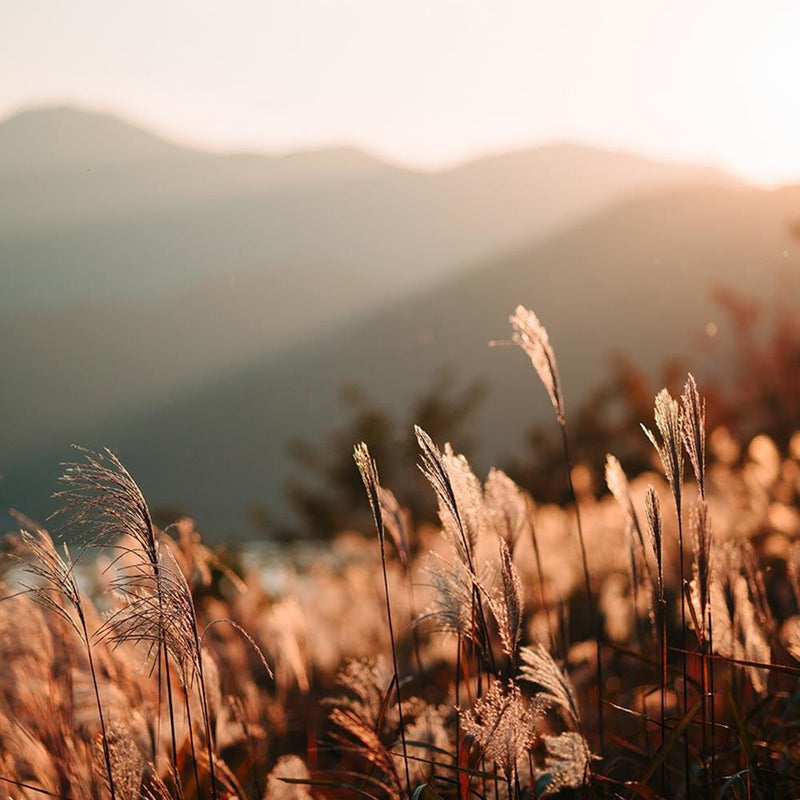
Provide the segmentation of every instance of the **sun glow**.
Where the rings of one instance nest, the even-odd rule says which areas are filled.
[[[398,162],[434,168],[486,152],[567,138],[667,157],[716,164],[756,182],[775,183],[800,178],[800,97],[794,84],[800,72],[800,4],[774,0],[757,5],[741,0],[644,4],[630,0],[575,0],[565,3],[394,0],[333,2],[316,0],[264,4],[249,0],[195,7],[178,0],[166,4],[152,0],[122,8],[91,0],[79,4],[30,0],[6,15],[0,50],[0,113],[55,100],[111,109],[187,142],[218,148],[292,149],[333,143],[358,144]]]

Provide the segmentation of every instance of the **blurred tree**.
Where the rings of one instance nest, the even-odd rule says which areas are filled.
[[[252,510],[250,519],[273,536],[292,537],[302,534],[315,537],[326,537],[346,529],[370,530],[371,519],[362,481],[353,459],[353,446],[362,441],[366,442],[378,465],[382,484],[393,491],[401,503],[410,510],[416,520],[432,520],[436,512],[433,494],[417,468],[418,450],[413,428],[415,424],[426,430],[437,443],[458,442],[458,450],[469,457],[476,445],[471,419],[486,394],[486,384],[477,380],[460,387],[452,370],[443,367],[435,375],[429,388],[415,399],[401,418],[372,399],[359,385],[348,385],[341,388],[341,400],[348,410],[348,419],[343,425],[329,432],[322,443],[296,440],[289,444],[290,456],[301,469],[297,477],[287,482],[286,494],[299,523],[298,529],[278,528],[262,508]]]
[[[674,393],[679,392],[686,374],[685,364],[678,360],[669,361],[663,366],[655,380],[624,355],[613,357],[607,379],[573,410],[566,409],[573,463],[588,466],[593,474],[602,480],[606,455],[609,451],[618,458],[629,475],[634,475],[652,467],[652,447],[643,435],[639,423],[652,420],[654,395],[664,385]],[[567,503],[570,498],[565,473],[563,446],[559,429],[551,419],[531,427],[525,437],[526,446],[520,454],[503,465],[508,475],[540,502]],[[595,491],[603,492],[603,484],[594,487]]]
[[[728,323],[721,326],[730,335],[703,335],[704,348],[694,348],[693,359],[669,359],[655,374],[620,354],[613,358],[607,379],[579,405],[567,412],[574,465],[585,464],[597,478],[596,493],[604,492],[602,477],[606,453],[614,453],[630,477],[655,467],[654,454],[638,423],[652,424],[654,396],[664,386],[676,397],[680,397],[688,370],[696,370],[707,405],[709,430],[725,424],[743,444],[758,433],[765,433],[784,449],[795,431],[800,430],[800,326],[793,292],[783,290],[767,313],[755,299],[732,289],[717,287],[711,295]],[[354,444],[365,440],[379,466],[382,482],[418,520],[433,520],[436,511],[432,493],[417,469],[418,452],[412,426],[419,424],[439,444],[452,440],[469,459],[476,446],[473,416],[488,388],[478,380],[459,388],[451,371],[444,369],[437,374],[429,388],[412,403],[402,418],[374,401],[358,386],[342,387],[341,397],[350,414],[346,423],[330,432],[322,445],[300,440],[292,442],[289,453],[303,471],[286,485],[286,494],[299,521],[299,530],[278,527],[263,508],[253,509],[252,520],[271,535],[297,536],[298,532],[325,537],[349,527],[369,531],[371,523],[361,479],[351,457]],[[568,502],[560,432],[551,419],[532,427],[525,436],[526,447],[500,466],[539,502]]]
[[[768,310],[750,297],[730,289],[717,289],[716,301],[727,315],[733,333],[732,376],[729,381],[719,380],[708,387],[713,401],[716,420],[730,427],[739,439],[745,441],[759,433],[767,433],[781,449],[785,449],[793,433],[800,429],[800,330],[796,301],[791,293],[783,293]]]
[[[790,291],[779,292],[777,301],[768,309],[751,296],[726,287],[716,287],[711,295],[726,319],[729,336],[714,337],[715,345],[705,352],[697,349],[692,362],[685,359],[672,359],[662,366],[655,381],[649,378],[647,372],[622,355],[613,360],[608,379],[572,412],[567,410],[574,464],[586,464],[601,482],[606,452],[616,455],[630,477],[655,466],[653,449],[642,434],[639,423],[651,424],[655,394],[663,387],[679,398],[688,370],[697,370],[707,406],[708,431],[723,424],[744,444],[759,432],[769,435],[782,450],[786,449],[793,433],[800,430],[800,327],[795,296]],[[504,466],[509,475],[541,502],[568,502],[561,437],[556,425],[544,423],[532,427],[526,436],[527,450]],[[594,490],[601,493],[606,488],[600,483]],[[706,369],[712,360],[714,369]]]

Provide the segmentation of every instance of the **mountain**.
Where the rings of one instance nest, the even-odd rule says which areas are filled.
[[[94,299],[139,298],[183,289],[190,282],[228,276],[244,268],[280,273],[299,266],[378,273],[392,291],[435,280],[468,260],[485,256],[551,230],[635,190],[686,182],[716,182],[730,180],[713,170],[654,162],[637,156],[574,146],[554,146],[489,157],[440,173],[420,173],[394,167],[349,147],[279,156],[209,153],[177,146],[111,116],[66,109],[42,109],[21,113],[0,123],[0,280],[12,290],[0,294],[0,312],[14,313]]]
[[[224,182],[227,177],[235,182],[260,185],[365,174],[388,168],[385,164],[356,148],[337,147],[272,156],[246,153],[216,154],[173,142],[111,114],[68,107],[43,107],[21,111],[0,122],[0,174],[6,179],[16,176],[27,177],[49,173],[65,175],[71,172],[89,172],[96,169],[134,168],[155,163],[181,162],[197,170],[201,164],[227,164],[232,171],[219,170],[215,177]],[[199,176],[193,189],[199,187],[209,177]],[[127,178],[134,179],[136,174],[131,169]],[[187,173],[182,179],[191,179]]]
[[[5,178],[15,175],[29,175],[38,173],[88,169],[119,164],[132,164],[189,155],[189,151],[158,136],[127,123],[109,114],[84,111],[68,107],[43,107],[23,111],[13,115],[0,123],[0,174]]]
[[[392,166],[356,149],[343,147],[281,155],[211,153],[180,146],[112,116],[66,108],[24,111],[0,123],[0,366],[4,382],[0,404],[0,472],[9,475],[35,450],[75,440],[91,425],[129,417],[210,384],[299,343],[328,335],[338,324],[459,273],[466,266],[553,233],[625,196],[687,182],[730,186],[732,180],[710,169],[655,162],[633,155],[571,145],[557,145],[490,156],[441,172],[423,173]]]
[[[245,533],[245,509],[257,502],[279,507],[282,484],[290,471],[284,450],[288,439],[299,436],[315,441],[344,415],[336,395],[343,382],[359,382],[379,401],[400,408],[429,384],[431,373],[445,363],[455,368],[460,378],[484,377],[492,389],[478,422],[483,466],[515,450],[530,422],[553,416],[545,394],[527,360],[516,347],[487,347],[488,341],[509,339],[508,315],[519,302],[535,309],[549,330],[558,357],[568,412],[604,374],[609,353],[623,350],[645,365],[656,365],[666,356],[701,350],[697,336],[710,321],[722,322],[708,295],[712,284],[724,284],[764,297],[779,286],[777,277],[800,275],[800,249],[787,230],[800,205],[800,186],[771,191],[747,188],[706,186],[665,191],[623,201],[542,241],[535,241],[505,256],[479,262],[457,276],[344,323],[331,323],[323,334],[270,355],[201,388],[185,392],[147,412],[97,424],[78,439],[91,446],[107,444],[117,449],[155,504],[177,504],[194,512],[206,528],[223,536]],[[32,499],[56,473],[55,462],[68,451],[53,445],[8,473],[7,496]]]

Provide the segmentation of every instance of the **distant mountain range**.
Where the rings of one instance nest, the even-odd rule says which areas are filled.
[[[5,387],[0,395],[0,501],[37,513],[71,441],[116,447],[157,503],[182,504],[218,533],[241,531],[246,508],[254,502],[276,503],[287,471],[284,442],[299,433],[313,438],[338,419],[337,388],[348,380],[362,381],[379,399],[400,405],[429,383],[431,370],[447,362],[458,366],[461,377],[486,376],[495,388],[482,415],[486,457],[508,450],[541,407],[540,392],[519,353],[485,347],[490,338],[508,338],[506,316],[518,301],[534,306],[548,326],[560,355],[566,388],[576,400],[602,373],[606,353],[616,347],[648,360],[683,349],[689,331],[707,322],[709,280],[758,290],[759,276],[798,257],[785,229],[800,197],[795,189],[769,192],[746,187],[711,169],[660,163],[631,155],[566,144],[492,156],[435,174],[401,169],[349,148],[278,156],[207,153],[180,147],[114,118],[65,108],[23,112],[0,124],[0,358]]]

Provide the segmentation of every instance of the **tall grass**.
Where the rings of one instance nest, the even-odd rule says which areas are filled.
[[[717,430],[706,435],[705,403],[691,375],[678,402],[664,390],[655,400],[657,471],[628,480],[618,459],[608,456],[605,472],[610,497],[575,496],[562,387],[549,337],[535,315],[520,307],[511,318],[516,336],[546,387],[562,431],[572,507],[541,506],[498,469],[481,481],[463,456],[417,429],[421,467],[439,503],[439,526],[416,525],[381,481],[366,444],[355,451],[378,537],[344,534],[305,571],[285,564],[277,590],[246,560],[237,565],[204,545],[189,519],[159,531],[135,480],[113,454],[85,452],[64,471],[59,522],[79,553],[61,552],[45,529],[21,516],[0,579],[0,779],[12,797],[260,797],[282,800],[351,797],[416,800],[564,796],[768,798],[792,795],[800,781],[800,691],[800,462],[759,437],[737,462]],[[683,482],[684,458],[690,463],[694,482]]]
[[[596,631],[597,719],[600,750],[604,749],[604,730],[602,644],[602,619],[594,604],[586,545],[581,518],[580,506],[573,482],[573,467],[567,430],[565,408],[556,358],[547,331],[534,312],[519,305],[509,319],[514,331],[513,340],[526,352],[550,397],[561,433],[568,486],[574,507],[579,541],[588,611],[596,617]]]

